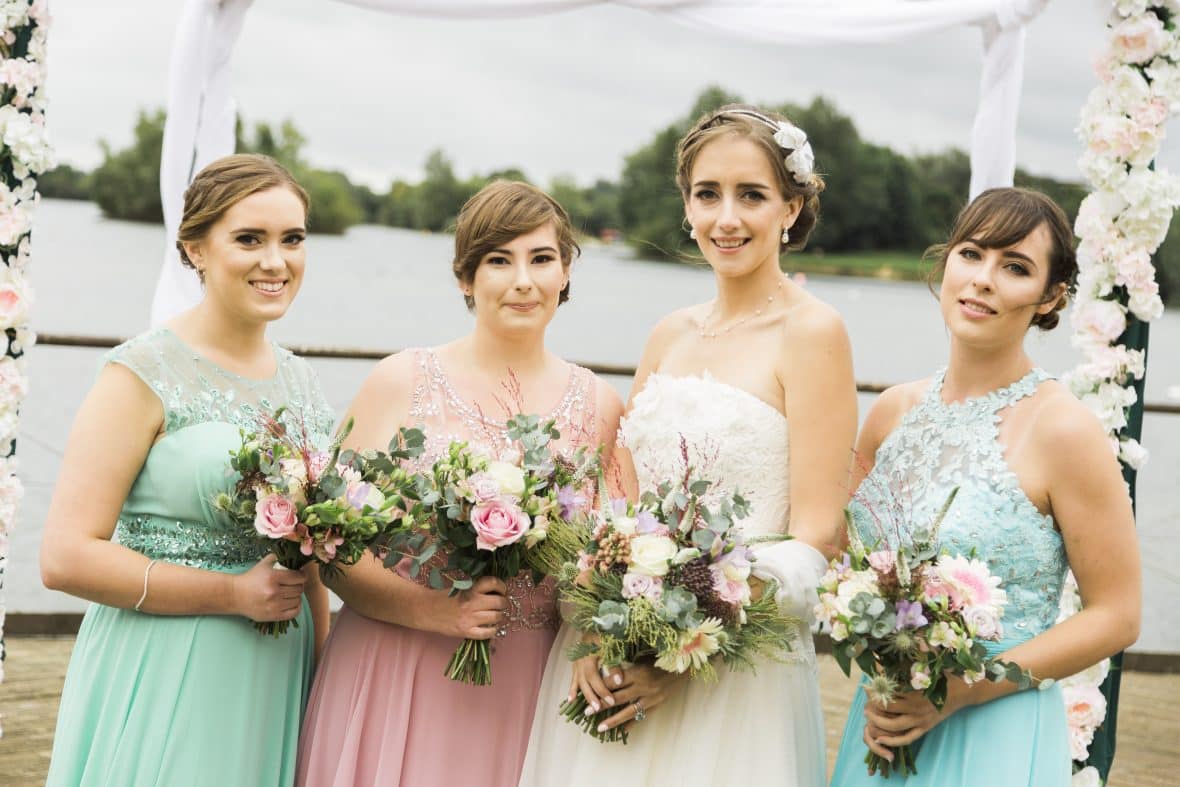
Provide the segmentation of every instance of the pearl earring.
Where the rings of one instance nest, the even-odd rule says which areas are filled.
[[[789,233],[789,228],[784,227],[781,237],[781,243],[785,245],[789,243],[790,238]]]
[[[689,234],[690,239],[696,240],[697,238],[697,234],[695,228],[691,228]]]

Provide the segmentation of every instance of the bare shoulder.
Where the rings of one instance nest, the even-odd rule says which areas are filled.
[[[623,403],[621,397],[612,385],[601,376],[594,375],[596,408],[602,420],[612,416],[617,419],[623,410]]]
[[[862,427],[862,432],[875,436],[878,444],[899,425],[903,417],[922,399],[931,382],[931,378],[924,378],[919,380],[898,384],[885,389],[873,402]]]
[[[790,312],[790,318],[783,321],[784,331],[793,344],[803,339],[825,343],[839,342],[848,343],[847,330],[842,316],[834,307],[806,291],[802,291],[800,300]]]
[[[1069,462],[1074,464],[1078,457],[1077,452],[1100,451],[1108,455],[1112,454],[1108,438],[1097,416],[1068,390],[1066,386],[1055,380],[1044,382],[1037,394],[1038,404],[1031,426],[1035,443],[1045,451],[1045,456],[1070,457]]]
[[[666,347],[678,339],[694,330],[699,323],[699,312],[703,309],[703,305],[693,305],[676,310],[662,317],[650,333],[647,344],[649,350],[662,348]]]

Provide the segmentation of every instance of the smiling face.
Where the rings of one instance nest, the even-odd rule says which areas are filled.
[[[299,197],[287,187],[274,187],[248,195],[233,205],[213,224],[202,238],[183,243],[185,253],[202,275],[207,299],[211,299],[223,310],[246,322],[268,322],[283,316],[293,300],[301,284],[305,265],[306,209]]]
[[[695,233],[698,245],[717,275],[736,276],[748,274],[771,260],[777,266],[783,229],[793,224],[802,206],[802,198],[784,200],[773,169],[764,151],[752,141],[737,134],[719,137],[705,145],[696,157],[689,176],[689,190],[685,203],[686,216]]]
[[[557,234],[553,225],[547,222],[536,229],[518,236],[484,254],[469,284],[460,283],[460,288],[473,299],[477,324],[498,331],[543,331],[557,310],[562,291],[569,282],[569,269],[560,256]]]
[[[1066,287],[1060,284],[1049,288],[1050,258],[1053,243],[1048,227],[1041,223],[1016,243],[1001,248],[988,248],[973,236],[951,247],[947,254],[939,296],[942,315],[951,333],[958,339],[974,344],[994,346],[1021,342],[1036,316],[1051,313]],[[979,235],[987,235],[986,228]]]

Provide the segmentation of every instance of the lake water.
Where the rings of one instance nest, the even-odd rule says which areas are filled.
[[[466,331],[471,322],[450,273],[450,237],[362,225],[339,237],[311,236],[305,285],[290,313],[272,330],[281,343],[389,350],[444,342]],[[105,220],[91,203],[44,200],[36,216],[31,277],[36,299],[31,323],[39,333],[130,336],[147,328],[151,298],[165,242],[162,227]],[[625,248],[590,246],[575,265],[571,301],[561,308],[549,331],[551,349],[570,360],[635,365],[646,337],[660,316],[675,308],[710,298],[713,280],[707,269],[633,260]],[[38,551],[42,525],[69,426],[97,368],[100,350],[42,346],[29,353],[30,391],[23,413],[18,455],[27,495],[13,533],[4,592],[10,612],[83,611],[86,602],[44,589],[39,582]],[[935,302],[923,284],[812,276],[806,286],[841,311],[848,326],[859,381],[898,382],[924,376],[945,361],[947,341]],[[1180,552],[1180,416],[1148,415],[1143,439],[1153,458],[1138,478],[1138,526],[1145,571],[1143,632],[1135,651],[1180,652]],[[1148,401],[1163,401],[1169,388],[1180,385],[1180,314],[1172,312],[1152,324],[1147,387]],[[372,364],[368,361],[314,360],[331,403],[342,413]],[[1057,374],[1077,363],[1065,323],[1051,334],[1030,333],[1028,350],[1040,365]],[[612,380],[625,396],[630,380]],[[862,418],[873,397],[861,396]]]

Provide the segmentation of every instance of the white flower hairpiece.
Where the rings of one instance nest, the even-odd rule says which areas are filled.
[[[740,115],[760,121],[772,129],[775,142],[783,149],[788,151],[783,162],[799,185],[809,186],[814,169],[814,154],[805,132],[797,126],[787,121],[777,121],[758,112],[742,109],[727,110],[724,114]]]

